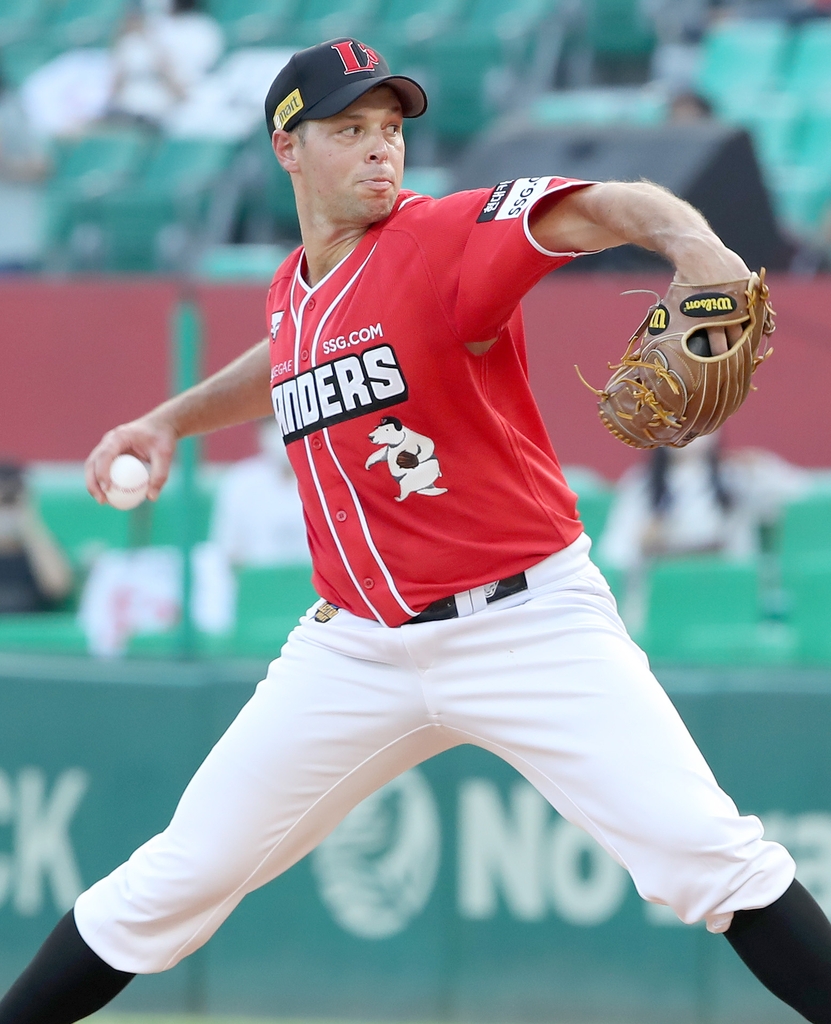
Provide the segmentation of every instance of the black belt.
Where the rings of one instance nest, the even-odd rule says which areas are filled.
[[[492,604],[502,599],[527,590],[528,586],[525,572],[521,572],[480,588],[472,588],[476,590],[484,590],[486,604]],[[451,595],[433,602],[417,615],[408,620],[405,624],[410,624],[430,622],[451,619],[459,617],[459,611],[456,600],[456,595]]]

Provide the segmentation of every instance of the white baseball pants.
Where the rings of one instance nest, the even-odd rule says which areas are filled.
[[[722,791],[666,694],[651,674],[646,657],[627,635],[605,581],[588,558],[589,540],[584,537],[528,571],[529,589],[462,618],[390,628],[341,610],[325,624],[304,616],[252,697],[191,780],[167,829],[139,848],[128,861],[78,897],[74,914],[82,938],[111,967],[136,974],[164,971],[205,943],[246,894],[277,876],[313,849],[358,802],[401,772],[454,745],[472,743],[494,752],[522,773],[564,818],[586,830],[630,873],[642,898],[669,905],[684,922],[706,921],[713,932],[727,930],[734,910],[764,907],[779,897],[792,882],[796,865],[783,847],[765,840],[759,819],[740,816],[732,800]]]

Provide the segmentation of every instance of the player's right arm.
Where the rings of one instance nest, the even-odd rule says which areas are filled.
[[[150,464],[149,498],[155,501],[168,477],[178,438],[208,432],[271,415],[270,389],[270,359],[268,339],[264,339],[220,371],[193,387],[168,400],[141,417],[108,431],[88,457],[85,468],[86,484],[91,495],[102,504],[106,502],[104,490],[109,484],[110,465],[116,456],[127,452]]]

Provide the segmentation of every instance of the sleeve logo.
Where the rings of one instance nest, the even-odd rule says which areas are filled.
[[[521,216],[532,202],[545,193],[552,179],[552,175],[519,179],[501,182],[495,187],[477,219],[477,224],[497,220],[513,219]]]
[[[408,399],[408,386],[391,345],[381,345],[358,354],[347,355],[321,365],[275,385],[271,392],[274,412],[286,445],[318,430],[402,403]]]

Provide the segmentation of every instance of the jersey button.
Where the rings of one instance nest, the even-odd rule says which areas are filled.
[[[322,447],[322,440],[318,437],[314,437],[311,443],[312,447],[316,450],[320,450]]]
[[[368,577],[363,580],[363,587],[368,590],[372,589],[375,586],[373,578]]]
[[[305,361],[309,359],[309,354],[308,350],[302,350],[300,354],[301,361]]]
[[[337,521],[342,522],[346,521],[347,517],[347,512],[343,510],[338,510],[335,517]]]
[[[312,310],[315,308],[316,304],[316,300],[312,297],[308,302],[307,307],[308,305],[308,309]]]

